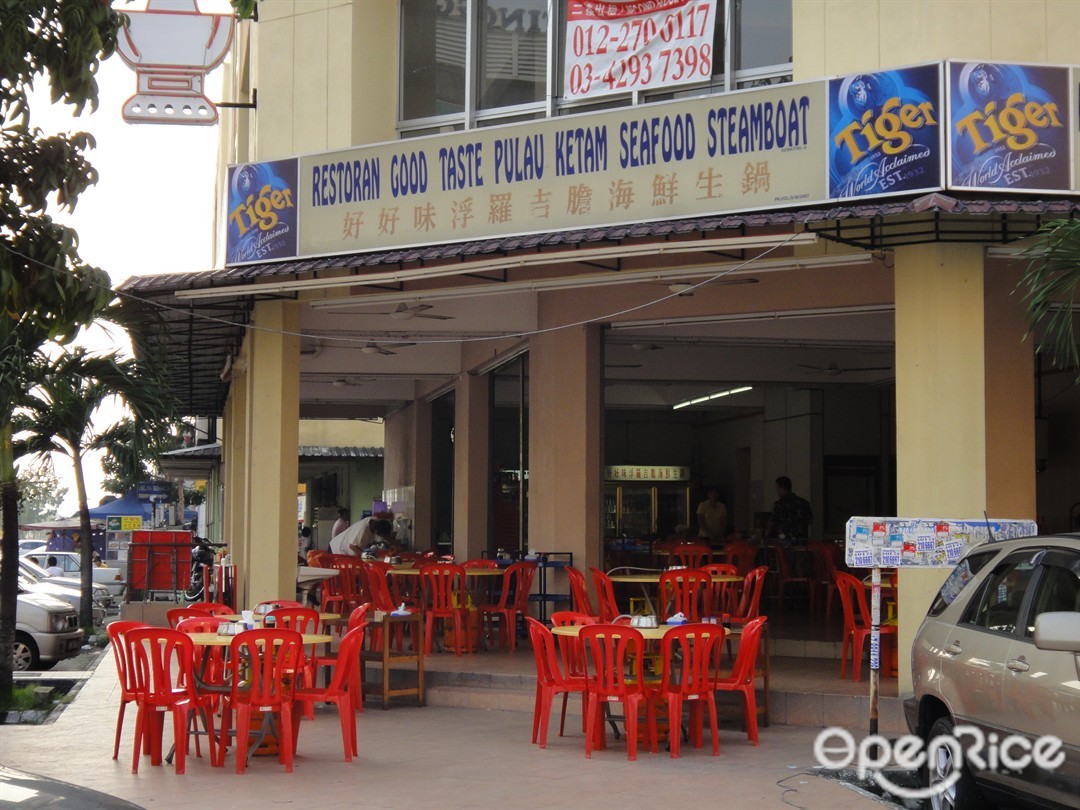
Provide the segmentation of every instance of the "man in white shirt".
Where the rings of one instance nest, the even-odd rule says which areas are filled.
[[[374,544],[389,545],[393,540],[393,527],[390,521],[381,517],[371,516],[363,519],[351,525],[341,533],[333,537],[330,544],[330,553],[356,556],[360,556],[365,549]]]
[[[49,577],[64,576],[64,571],[58,564],[57,558],[54,556],[49,556],[47,559],[47,565],[45,569],[46,573]]]

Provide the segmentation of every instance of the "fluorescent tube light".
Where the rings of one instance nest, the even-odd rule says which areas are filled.
[[[677,410],[686,407],[699,404],[731,395],[752,390],[752,386],[742,386],[717,392],[688,400],[673,405],[672,408]]]

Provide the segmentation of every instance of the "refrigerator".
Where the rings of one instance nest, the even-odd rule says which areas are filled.
[[[637,465],[622,465],[606,468],[603,502],[604,529],[606,538],[655,536],[666,537],[674,533],[676,526],[688,526],[690,522],[690,494],[689,468],[673,466]]]

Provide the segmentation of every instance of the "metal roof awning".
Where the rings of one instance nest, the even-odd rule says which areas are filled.
[[[185,416],[221,416],[230,386],[227,363],[239,349],[250,322],[255,299],[296,295],[283,281],[329,279],[355,278],[357,287],[363,285],[366,277],[400,268],[436,268],[460,277],[468,276],[478,260],[487,268],[497,257],[512,259],[542,254],[553,262],[575,264],[575,253],[596,245],[656,245],[658,255],[663,246],[755,231],[805,233],[868,250],[880,250],[933,241],[1003,244],[1032,235],[1049,220],[1080,217],[1080,199],[969,199],[937,192],[915,198],[822,208],[749,213],[601,227],[453,243],[431,247],[370,252],[243,266],[210,271],[133,277],[123,282],[116,291],[143,315],[140,325],[132,330],[133,343],[141,357],[156,351],[166,366],[168,383]],[[499,279],[484,274],[485,283],[509,279],[513,272],[507,268]],[[380,287],[407,293],[404,283]],[[221,287],[220,296],[198,297]],[[595,273],[597,265],[581,262]]]

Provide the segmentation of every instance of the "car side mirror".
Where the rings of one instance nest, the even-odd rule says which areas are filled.
[[[1080,653],[1080,612],[1074,611],[1056,611],[1043,613],[1036,618],[1034,633],[1035,644],[1038,649],[1056,651]]]

